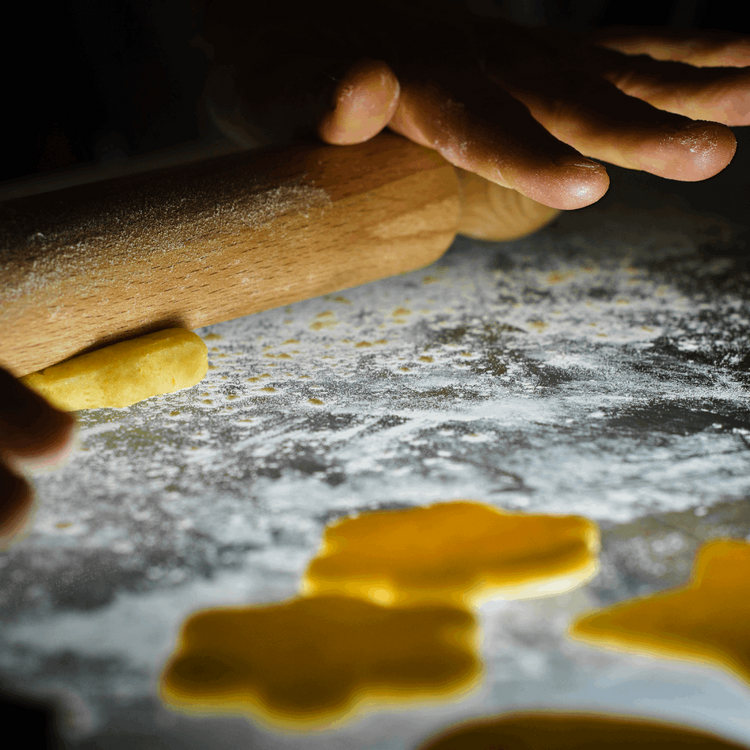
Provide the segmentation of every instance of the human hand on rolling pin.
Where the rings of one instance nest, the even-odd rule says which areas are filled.
[[[673,179],[695,182],[715,175],[729,163],[735,151],[735,138],[727,126],[750,124],[750,69],[750,40],[725,32],[625,29],[585,33],[526,27],[473,15],[456,4],[427,1],[372,0],[358,5],[347,0],[246,3],[241,0],[217,0],[207,7],[205,36],[212,67],[207,87],[209,106],[224,130],[247,142],[282,140],[315,130],[326,143],[345,144],[365,141],[387,126],[418,143],[436,149],[452,164],[558,210],[579,208],[598,201],[609,187],[607,172],[599,160]]]
[[[0,550],[24,525],[32,508],[33,490],[21,474],[24,468],[52,465],[63,459],[72,446],[75,422],[71,415],[56,409],[0,367]]]

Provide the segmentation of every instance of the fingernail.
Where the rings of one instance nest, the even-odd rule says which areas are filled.
[[[693,120],[689,120],[682,123],[676,128],[678,132],[689,132],[705,128],[706,122],[699,120],[695,121]]]
[[[553,162],[557,168],[567,168],[572,167],[586,169],[601,169],[601,165],[584,157],[573,155],[565,155],[554,158]]]

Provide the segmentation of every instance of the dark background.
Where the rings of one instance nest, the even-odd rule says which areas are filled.
[[[65,0],[44,5],[16,2],[13,22],[6,22],[4,147],[0,182],[70,166],[131,157],[199,139],[209,127],[200,98],[208,65],[200,44],[202,0]],[[488,0],[464,0],[469,7],[483,13],[498,8],[507,17],[525,24],[576,29],[626,24],[745,30],[739,21],[739,3],[720,0]]]

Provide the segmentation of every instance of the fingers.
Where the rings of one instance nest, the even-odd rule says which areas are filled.
[[[630,55],[647,55],[656,60],[678,61],[698,67],[710,66],[717,67],[739,67],[750,66],[750,38],[727,31],[665,28],[645,29],[641,27],[618,26],[596,30],[587,37],[592,41],[602,46]]]
[[[659,61],[646,56],[630,57],[611,52],[603,57],[602,76],[615,85],[625,94],[641,99],[662,110],[682,115],[695,120],[710,120],[732,126],[750,125],[750,69],[730,67],[709,67],[697,68],[683,62]]]
[[[0,367],[0,547],[4,546],[26,525],[33,503],[33,493],[30,486],[16,470],[22,467],[42,466],[56,464],[65,457],[72,447],[75,428],[75,421],[71,415],[56,409],[5,370]]]
[[[54,408],[44,399],[0,367],[0,456],[14,462],[21,462],[26,465],[52,465],[66,456],[72,445],[75,428],[75,421],[72,415]]]
[[[553,208],[572,209],[588,205],[596,201],[606,192],[609,183],[605,168],[584,157],[551,135],[533,118],[525,107],[502,90],[488,82],[469,84],[470,78],[458,77],[459,84],[451,86],[434,83],[434,75],[402,77],[399,105],[389,127],[420,144],[435,149],[451,163],[504,187],[512,188],[535,201]]]
[[[536,120],[555,136],[587,156],[616,164],[623,167],[647,171],[659,176],[686,181],[707,179],[720,171],[732,160],[736,147],[736,141],[730,130],[723,125],[711,122],[695,122],[676,114],[661,111],[647,102],[626,94],[608,81],[579,71],[530,62],[525,67],[499,66],[491,72],[501,86],[527,106]]]
[[[317,125],[318,135],[327,143],[342,145],[361,143],[373,137],[389,124],[397,108],[400,90],[399,82],[391,69],[384,61],[360,60],[352,65],[346,72],[337,86],[333,95],[332,108],[323,115]]]
[[[33,505],[33,493],[28,483],[21,477],[13,472],[0,461],[0,549],[4,548],[26,525]]]

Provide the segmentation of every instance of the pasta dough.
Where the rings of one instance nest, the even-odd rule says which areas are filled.
[[[259,606],[218,608],[194,613],[183,626],[179,644],[161,678],[161,697],[171,706],[190,712],[206,711],[244,714],[271,726],[303,730],[328,727],[347,718],[359,708],[387,707],[397,702],[442,700],[476,686],[483,670],[477,652],[479,637],[477,620],[467,611],[444,605],[385,607],[359,599],[335,595],[324,595]]]
[[[87,353],[23,377],[22,381],[57,407],[67,411],[107,407],[125,407],[155,395],[170,393],[197,384],[205,375],[208,367],[206,346],[199,336],[185,329],[173,328],[142,336]]]
[[[379,511],[341,520],[327,527],[319,553],[309,566],[303,578],[302,591],[306,594],[334,593],[365,598],[384,604],[409,605],[416,602],[441,602],[470,608],[493,598],[520,599],[557,594],[575,588],[598,572],[599,531],[596,524],[582,517],[511,513],[478,502],[455,501],[396,511]]]
[[[697,556],[690,583],[674,589],[619,603],[580,617],[570,625],[569,634],[574,638],[607,648],[665,657],[689,660],[722,668],[750,683],[750,632],[747,625],[750,614],[750,545],[744,540],[718,539],[703,545]]]
[[[562,750],[630,750],[634,748],[668,750],[743,750],[742,746],[703,731],[653,720],[624,716],[602,715],[548,711],[511,714],[457,725],[446,732],[420,746],[418,750]]]

